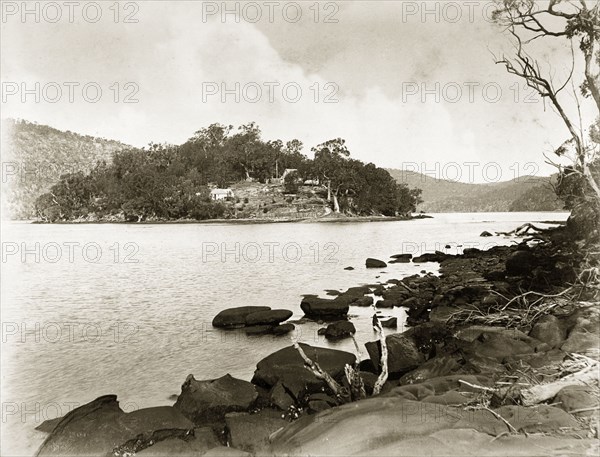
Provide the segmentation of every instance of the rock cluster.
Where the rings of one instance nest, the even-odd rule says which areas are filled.
[[[213,319],[212,324],[214,327],[228,329],[244,328],[246,333],[250,335],[267,334],[283,335],[295,329],[293,324],[280,324],[292,317],[293,312],[285,309],[274,309],[264,306],[243,306],[245,307],[228,308],[218,313]]]

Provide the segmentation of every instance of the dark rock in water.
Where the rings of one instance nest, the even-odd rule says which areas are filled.
[[[490,237],[494,235],[488,231],[483,231],[480,235],[480,237]]]
[[[261,311],[253,313],[247,315],[245,321],[246,325],[250,326],[255,325],[275,325],[285,321],[293,315],[293,311],[282,309],[278,309],[276,310]]]
[[[171,406],[146,408],[127,413],[121,410],[115,395],[106,395],[67,413],[54,428],[37,452],[38,456],[62,455],[93,456],[112,455],[114,450],[118,449],[119,453],[129,452],[134,453],[142,450],[154,443],[166,439],[186,436],[195,426],[176,409]]]
[[[285,323],[277,326],[272,329],[272,333],[277,336],[280,336],[285,335],[295,330],[295,328],[294,324],[289,323]]]
[[[349,304],[342,301],[337,300],[339,297],[333,300],[322,299],[317,297],[304,297],[301,303],[301,308],[307,317],[314,319],[329,319],[342,318],[347,315],[349,308]]]
[[[393,264],[404,263],[410,263],[411,259],[409,258],[399,258],[391,260],[387,263]]]
[[[341,291],[333,289],[326,289],[325,291],[327,295],[332,296],[337,296],[341,294]]]
[[[466,258],[475,258],[479,256],[483,251],[477,248],[465,248],[463,251],[463,256]]]
[[[517,276],[526,275],[530,274],[535,266],[536,262],[534,254],[529,251],[514,251],[508,258],[505,263],[507,276]]]
[[[349,321],[338,321],[328,325],[324,333],[325,337],[329,339],[340,339],[348,337],[356,333],[356,329],[353,323]]]
[[[203,427],[194,429],[192,434],[183,438],[173,437],[165,439],[154,444],[134,454],[146,457],[163,457],[167,456],[180,457],[187,457],[197,455],[202,455],[210,449],[222,446],[211,427]]]
[[[378,308],[392,308],[395,306],[400,306],[400,305],[397,301],[393,299],[389,299],[385,298],[385,299],[377,301],[375,305]]]
[[[380,260],[372,258],[367,258],[366,261],[366,268],[383,268],[388,267],[386,263]]]
[[[253,326],[248,326],[244,329],[246,334],[249,335],[261,335],[270,334],[272,331],[274,327],[270,325],[257,325]]]
[[[529,334],[531,337],[546,343],[552,348],[559,347],[566,337],[566,329],[561,324],[560,320],[556,317],[552,315],[547,315],[538,320],[533,327]]]
[[[228,439],[228,443],[235,448],[255,454],[261,454],[269,444],[269,437],[272,433],[289,424],[289,423],[281,417],[281,412],[270,409],[264,409],[255,414],[241,413],[230,413],[226,415],[225,420]]]
[[[414,340],[401,334],[393,334],[386,337],[386,342],[388,349],[388,369],[390,373],[403,373],[411,370],[417,367],[425,361],[424,354],[420,352]],[[378,370],[380,369],[381,349],[379,341],[374,342],[367,342],[365,346],[372,362]]]
[[[378,370],[370,359],[365,359],[360,361],[359,367],[360,371],[368,372],[373,373],[377,373]]]
[[[296,349],[292,346],[288,346],[266,357],[258,363],[252,381],[255,384],[266,387],[273,387],[280,381],[286,393],[292,396],[294,400],[300,401],[306,393],[316,393],[326,386],[324,381],[316,378],[312,372],[305,368],[304,361]],[[300,343],[300,346],[311,360],[317,361],[321,367],[335,379],[341,380],[344,375],[344,368],[346,364],[353,365],[355,361],[355,356],[347,352],[327,348],[315,347]]]
[[[226,413],[247,411],[252,407],[258,396],[256,389],[251,383],[234,378],[228,374],[218,379],[198,381],[190,374],[182,386],[182,392],[174,406],[188,418],[198,425],[211,424],[222,421]]]
[[[359,306],[364,307],[371,306],[374,302],[373,298],[368,296],[364,296],[356,300],[351,303],[352,306]]]
[[[397,318],[395,317],[393,317],[386,320],[380,320],[382,327],[387,328],[397,328]]]
[[[264,306],[243,306],[245,307],[230,308],[220,312],[213,318],[212,324],[214,327],[227,328],[238,328],[246,325],[246,317],[250,314],[263,311],[268,311],[272,308]]]
[[[414,263],[437,262],[441,262],[452,256],[443,252],[439,251],[435,251],[435,253],[426,253],[412,259]]]
[[[413,255],[409,253],[405,254],[404,253],[402,254],[397,254],[390,256],[391,258],[396,259],[400,259],[410,261],[410,259],[412,259]]]
[[[349,271],[354,270],[354,268],[350,266],[346,267],[345,266],[344,270],[348,270]]]

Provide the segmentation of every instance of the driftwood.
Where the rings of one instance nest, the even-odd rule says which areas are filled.
[[[319,379],[324,380],[335,395],[340,396],[346,396],[343,387],[338,384],[334,379],[315,362],[310,359],[299,345],[297,341],[293,341],[293,345],[299,353],[303,359],[307,368]]]
[[[373,395],[378,395],[388,378],[388,353],[386,340],[383,328],[380,321],[377,317],[374,321],[374,325],[379,334],[379,336],[381,347],[381,359],[380,363],[382,371],[377,380],[374,386]]]
[[[529,233],[530,230],[541,232],[545,232],[550,229],[546,229],[537,227],[530,223],[526,223],[509,232],[494,232],[499,236],[503,235],[504,236],[513,236],[511,235],[519,236],[523,236]]]
[[[550,383],[537,385],[528,389],[521,390],[520,394],[523,406],[531,406],[543,402],[552,398],[564,387],[572,385],[589,385],[598,383],[600,379],[599,372],[599,365],[596,363],[578,372],[567,376]]]

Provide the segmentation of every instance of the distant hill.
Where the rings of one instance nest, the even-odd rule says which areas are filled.
[[[88,172],[99,161],[111,162],[113,152],[129,146],[117,141],[77,134],[69,131],[62,131],[48,126],[22,120],[6,119],[2,121],[1,141],[2,167],[2,206],[4,218],[27,219],[34,215],[34,203],[36,198],[49,190],[52,185],[56,183],[61,175],[79,171]]]
[[[426,212],[495,212],[518,211],[557,211],[563,209],[563,203],[555,196],[551,183],[554,177],[545,177],[525,176],[509,181],[486,184],[463,183],[455,181],[437,179],[433,177],[414,172],[395,169],[387,169],[397,182],[422,189],[422,195],[423,203],[419,205],[418,210]]]

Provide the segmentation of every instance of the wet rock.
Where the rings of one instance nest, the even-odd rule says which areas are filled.
[[[413,263],[439,262],[441,262],[452,256],[443,252],[439,251],[435,251],[435,253],[426,253],[412,259]]]
[[[483,231],[480,235],[480,237],[490,237],[494,235],[488,231]]]
[[[344,270],[348,270],[349,271],[354,270],[354,268],[350,266],[346,267],[345,266]]]
[[[561,346],[562,351],[573,352],[585,354],[592,357],[598,358],[599,354],[598,341],[598,335],[600,331],[600,310],[593,308],[586,308],[578,311],[569,319],[575,323],[569,330],[567,339]]]
[[[277,326],[272,329],[272,333],[277,336],[280,336],[285,335],[295,330],[295,328],[294,324],[288,323],[284,324],[282,324]]]
[[[258,325],[254,326],[249,326],[244,328],[245,333],[248,335],[262,335],[269,334],[273,331],[273,326],[267,325]]]
[[[360,371],[360,375],[363,381],[363,382],[367,395],[372,395],[375,384],[378,378],[378,375],[371,372],[365,371]]]
[[[230,308],[222,311],[217,314],[212,321],[212,326],[220,328],[239,328],[246,325],[246,317],[253,313],[265,311],[269,311],[271,307],[259,306],[243,306],[245,307]]]
[[[128,449],[133,452],[140,451],[149,446],[154,442],[169,438],[188,435],[195,426],[176,409],[171,406],[146,408],[127,413],[121,410],[115,395],[105,395],[67,413],[54,428],[38,450],[37,456],[64,455],[92,456],[112,454],[114,449]]]
[[[194,429],[191,434],[182,438],[176,437],[171,437],[155,443],[151,446],[139,451],[134,454],[146,457],[162,457],[166,456],[181,457],[185,457],[201,455],[210,449],[221,446],[221,445],[211,427],[203,427]]]
[[[378,308],[392,308],[396,306],[400,306],[399,302],[393,299],[384,299],[382,300],[378,300],[375,305]]]
[[[280,412],[270,409],[264,409],[259,412],[254,414],[242,413],[230,413],[225,416],[226,428],[228,439],[228,443],[235,448],[255,454],[260,453],[268,446],[269,440],[269,435],[290,423],[283,419]]]
[[[286,389],[281,382],[278,382],[271,390],[269,394],[269,404],[275,406],[283,411],[287,411],[291,406],[296,404],[296,398],[291,395]]]
[[[359,298],[351,303],[352,306],[356,306],[365,307],[370,306],[373,304],[374,300],[373,298],[369,296]]]
[[[536,265],[536,262],[534,254],[526,250],[521,250],[511,253],[505,263],[505,267],[507,276],[516,276],[529,275]]]
[[[386,337],[386,342],[388,350],[388,371],[391,373],[403,373],[415,368],[425,361],[424,355],[419,350],[414,340],[401,334],[393,334]],[[379,340],[375,342],[367,342],[365,346],[372,362],[377,369],[380,370],[381,349]]]
[[[255,312],[247,315],[244,323],[248,326],[263,325],[276,325],[287,320],[293,315],[293,311],[282,309],[278,309],[276,310],[272,310]]]
[[[307,317],[314,319],[329,319],[342,318],[347,315],[349,308],[349,304],[337,300],[339,297],[333,300],[322,299],[317,297],[312,297],[308,296],[303,298],[301,304],[301,308]]]
[[[598,395],[598,389],[590,386],[567,386],[560,390],[551,403],[558,403],[556,406],[567,412],[575,415],[578,417],[586,416],[588,417],[597,414],[597,410],[592,409],[600,406],[600,401]],[[576,412],[579,410],[585,410],[587,411]]]
[[[325,330],[324,335],[327,339],[335,340],[349,337],[356,333],[356,329],[353,323],[349,321],[338,321],[333,323],[329,324]]]
[[[227,413],[247,411],[252,407],[258,396],[256,389],[251,383],[234,378],[228,374],[218,379],[198,381],[190,374],[182,386],[182,391],[173,407],[180,411],[188,418],[198,425],[208,424],[221,421]]]
[[[413,255],[410,253],[400,253],[402,254],[397,254],[390,256],[391,258],[396,259],[401,259],[408,260],[412,259]]]
[[[378,259],[371,258],[367,258],[366,261],[366,268],[383,268],[388,267],[386,263]]]
[[[548,344],[552,348],[558,347],[566,339],[566,329],[561,324],[558,318],[552,315],[547,315],[538,320],[533,327],[528,336],[530,336]]]
[[[304,365],[304,361],[296,349],[292,346],[288,346],[262,359],[257,365],[252,381],[255,384],[270,388],[280,382],[285,392],[292,396],[294,400],[301,401],[305,394],[320,392],[322,388],[326,387],[324,381],[316,378]],[[355,361],[355,356],[347,352],[327,348],[315,347],[300,343],[300,346],[311,360],[318,362],[322,369],[329,373],[335,379],[341,380],[344,375],[344,368],[346,364],[353,365]]]
[[[387,328],[397,328],[397,318],[395,317],[390,318],[385,320],[380,320],[382,327]]]

